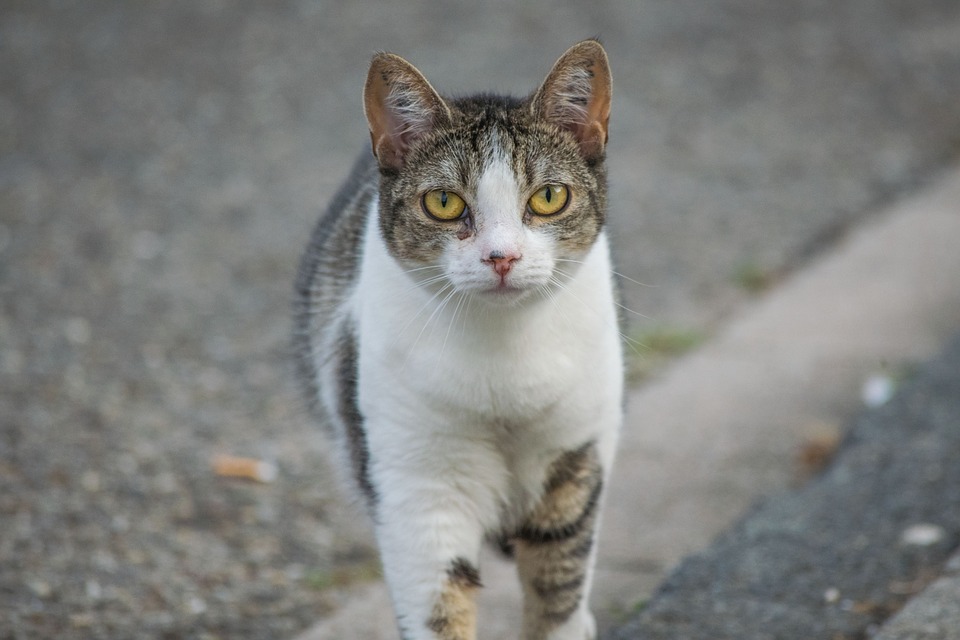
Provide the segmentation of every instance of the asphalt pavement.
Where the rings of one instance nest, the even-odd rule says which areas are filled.
[[[0,10],[0,638],[292,637],[343,621],[379,623],[364,598],[379,593],[376,553],[366,524],[336,492],[315,425],[309,424],[291,379],[289,302],[294,270],[310,227],[368,140],[359,96],[371,53],[394,51],[415,63],[441,92],[529,92],[571,43],[599,34],[610,54],[615,87],[609,151],[611,228],[638,352],[630,352],[637,375],[624,442],[624,478],[608,504],[595,609],[606,629],[623,623],[686,555],[703,550],[757,500],[800,483],[796,451],[834,441],[856,413],[865,377],[907,371],[933,356],[957,328],[955,210],[942,208],[960,147],[960,5],[953,0],[642,1],[485,3],[173,0],[164,2],[10,0]],[[507,626],[515,603],[507,566],[490,564],[484,603]],[[224,477],[210,460],[223,454],[252,458],[277,468],[272,483]]]

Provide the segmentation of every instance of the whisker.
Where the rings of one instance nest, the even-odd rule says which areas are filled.
[[[611,273],[621,278],[639,286],[651,288],[656,288],[659,286],[641,282],[611,268]],[[555,262],[566,262],[584,265],[584,262],[580,260],[561,258],[556,258]]]
[[[658,285],[654,285],[641,282],[625,275],[620,272],[611,269],[611,273],[630,282],[639,286],[650,288],[658,288]]]
[[[448,284],[437,293],[445,291],[449,288],[450,290],[436,307],[424,323],[417,337],[411,346],[410,350],[405,361],[405,365],[409,358],[415,350],[424,333],[433,320],[437,316],[450,300],[457,292],[455,288],[452,284]]]
[[[648,320],[654,320],[650,317],[622,304],[614,298],[613,303],[618,307],[629,313],[633,314],[641,318]],[[554,271],[563,275],[572,280],[574,275],[555,267]],[[571,262],[575,261],[565,260]]]
[[[631,349],[639,358],[644,356],[637,348],[638,346],[648,350],[650,348],[637,341],[626,334],[615,324],[610,327],[615,330],[620,337]],[[602,318],[598,312],[578,297],[557,278],[551,274],[550,281],[559,287],[563,288],[566,293],[592,313]]]
[[[411,317],[408,321],[401,329],[398,335],[402,335],[410,326],[436,298],[445,292],[449,288],[453,287],[453,283],[448,283],[431,296],[421,307],[414,316]]]
[[[461,340],[465,336],[467,325],[467,320],[470,316],[470,308],[473,300],[473,296],[465,293],[465,297],[467,301],[463,316],[463,321],[461,325],[461,329],[460,334]]]
[[[543,291],[546,298],[550,303],[553,309],[569,328],[574,329],[573,323],[570,319],[557,297],[558,292],[567,289],[563,283],[551,275],[551,280],[557,287],[554,291],[550,291],[544,284],[537,288]]]
[[[648,320],[654,320],[649,316],[644,314],[636,311],[626,306],[621,303],[614,300],[614,304],[618,307],[629,313],[633,314],[641,318]]]
[[[462,307],[467,296],[461,294],[454,309],[448,325],[447,331],[446,331],[438,359],[442,359],[443,354],[452,329],[456,321],[458,315]]]
[[[443,269],[443,265],[427,265],[413,268],[403,271],[404,274],[408,274],[420,271],[434,269],[438,270]]]
[[[443,273],[436,276],[433,276],[423,280],[413,282],[408,286],[402,289],[393,292],[391,295],[394,299],[402,297],[411,292],[419,288],[425,288],[437,282],[443,281],[447,277],[445,273]]]

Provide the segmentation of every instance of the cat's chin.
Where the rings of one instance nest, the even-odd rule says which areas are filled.
[[[499,286],[481,290],[474,294],[474,297],[492,305],[505,307],[516,306],[530,299],[534,289],[510,286]]]

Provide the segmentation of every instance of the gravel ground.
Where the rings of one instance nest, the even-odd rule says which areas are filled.
[[[287,308],[294,265],[312,221],[366,139],[358,92],[371,51],[382,48],[406,54],[444,91],[483,87],[524,92],[536,84],[563,48],[598,32],[611,50],[617,91],[611,154],[616,236],[623,273],[655,287],[627,287],[629,305],[657,318],[649,324],[706,332],[748,296],[742,284],[767,283],[879,201],[912,187],[956,154],[960,128],[960,8],[953,0],[768,3],[758,0],[590,5],[574,2],[484,8],[467,2],[440,13],[428,1],[408,2],[401,13],[388,3],[170,1],[155,3],[7,1],[0,9],[0,607],[0,638],[279,637],[294,633],[339,604],[341,586],[370,578],[377,564],[367,531],[334,491],[314,428],[305,422],[289,373]],[[209,459],[222,452],[275,461],[279,477],[261,485],[215,476]]]

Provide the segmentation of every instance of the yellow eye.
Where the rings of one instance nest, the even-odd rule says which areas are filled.
[[[564,185],[550,184],[540,188],[530,199],[527,204],[532,212],[539,215],[546,216],[557,214],[564,209],[569,199],[569,189]]]
[[[450,191],[438,190],[433,190],[426,193],[422,199],[422,206],[427,213],[434,218],[443,221],[450,221],[458,219],[463,216],[466,209],[466,204],[460,196]]]

